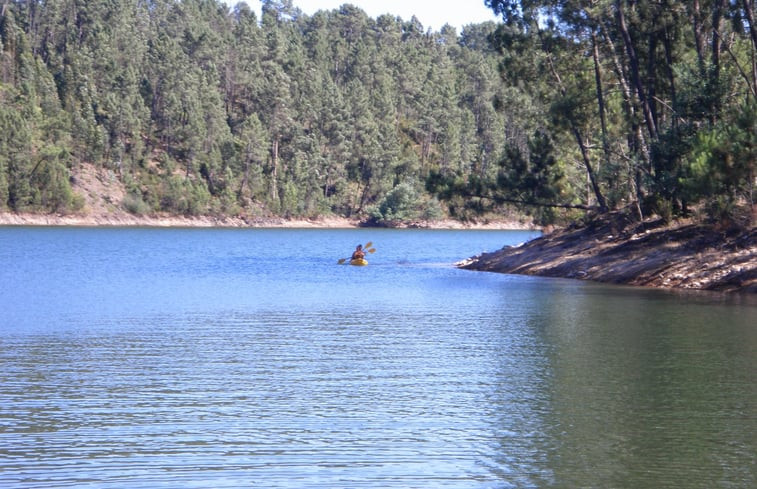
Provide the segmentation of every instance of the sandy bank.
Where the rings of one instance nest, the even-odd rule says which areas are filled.
[[[473,257],[458,264],[460,268],[507,273],[583,279],[601,282],[656,287],[748,292],[757,293],[757,227],[749,230],[723,229],[682,222],[669,225],[653,220],[637,223],[619,213],[584,226],[574,226],[555,231],[517,247],[508,247],[498,251]]]
[[[362,227],[359,220],[333,216],[322,217],[311,219],[289,219],[273,217],[265,218],[233,217],[156,215],[158,216],[138,216],[124,212],[69,214],[45,214],[0,212],[0,226],[71,226],[92,227],[99,226],[122,227],[194,227],[217,228],[317,228],[333,229]],[[534,229],[529,224],[510,220],[492,220],[476,223],[464,223],[452,220],[422,221],[403,224],[401,228],[441,229]]]
[[[334,217],[312,219],[254,218],[203,216],[174,216],[170,215],[138,216],[126,213],[90,214],[72,214],[68,215],[52,214],[15,213],[5,212],[0,214],[0,225],[5,226],[100,226],[123,227],[263,227],[318,228],[350,228],[358,226],[358,222],[350,219]]]

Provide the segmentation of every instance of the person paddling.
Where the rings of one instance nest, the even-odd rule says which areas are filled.
[[[351,257],[352,260],[359,260],[364,259],[365,255],[362,245],[358,244],[356,248]]]
[[[369,253],[373,253],[377,250],[371,247],[372,242],[368,241],[365,245],[357,245],[356,248],[349,259],[347,258],[342,258],[338,260],[337,264],[343,264],[349,260],[351,265],[367,265],[367,260],[365,260],[365,256]]]

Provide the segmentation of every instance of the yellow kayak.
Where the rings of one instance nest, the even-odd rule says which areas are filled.
[[[349,262],[350,265],[357,266],[363,266],[368,265],[368,261],[363,258],[358,258],[360,259],[351,259]]]

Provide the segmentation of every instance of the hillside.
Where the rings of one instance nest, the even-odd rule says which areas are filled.
[[[493,102],[511,99],[497,71],[499,56],[487,40],[497,27],[493,22],[434,32],[415,22],[387,15],[374,19],[353,5],[305,16],[288,2],[265,2],[261,19],[242,2],[233,8],[217,0],[64,2],[5,2],[0,11],[0,210],[21,213],[78,213],[75,181],[91,164],[110,173],[106,185],[118,180],[123,195],[112,203],[126,202],[132,214],[311,217],[329,215],[366,217],[397,187],[411,190],[413,218],[436,219],[447,217],[449,211],[427,187],[427,180],[437,173],[464,179],[494,167],[504,150],[501,138],[506,125],[515,125],[515,113],[496,109]]]
[[[109,226],[172,227],[269,227],[312,228],[355,228],[366,224],[355,218],[326,215],[310,218],[286,218],[263,213],[262,208],[257,215],[250,213],[231,215],[185,215],[162,212],[152,212],[144,214],[136,214],[128,211],[124,202],[128,195],[125,186],[111,171],[88,164],[82,164],[71,177],[73,193],[81,203],[81,208],[75,211],[53,213],[41,212],[0,212],[0,226]],[[534,229],[533,222],[523,217],[515,215],[509,217],[501,217],[462,222],[455,219],[419,220],[396,223],[395,227],[437,228],[450,229]]]
[[[123,203],[127,193],[125,186],[112,171],[96,167],[90,164],[82,164],[75,171],[71,178],[73,191],[82,203],[81,208],[74,212],[54,213],[27,212],[23,213],[7,212],[0,212],[0,225],[87,226],[130,226],[163,227],[275,227],[283,226],[294,227],[353,227],[357,225],[357,221],[344,218],[332,217],[316,219],[286,219],[269,216],[246,216],[202,215],[190,216],[160,212],[139,215],[127,211]]]
[[[513,10],[505,0],[487,2],[504,20],[435,31],[388,14],[373,18],[352,4],[306,16],[289,2],[263,0],[260,17],[242,1],[233,7],[218,0],[110,0],[38,2],[7,0],[0,11],[0,209],[7,223],[170,225],[290,225],[293,219],[322,224],[318,216],[342,216],[350,226],[360,222],[390,226],[481,221],[493,215],[522,215],[544,227],[636,205],[639,214],[679,218],[696,210],[704,219],[754,225],[757,125],[754,2],[686,2],[672,11],[665,2],[603,2],[601,9],[584,2],[567,2],[561,8],[545,9],[539,1]],[[647,236],[632,229],[627,236]]]

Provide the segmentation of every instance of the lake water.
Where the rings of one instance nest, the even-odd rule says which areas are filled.
[[[227,488],[755,488],[757,484],[757,307],[754,297],[674,292],[458,270],[451,263],[471,255],[528,240],[534,233],[497,231],[112,229],[0,227],[0,487],[17,488]],[[366,268],[335,264],[361,242],[377,247]]]

